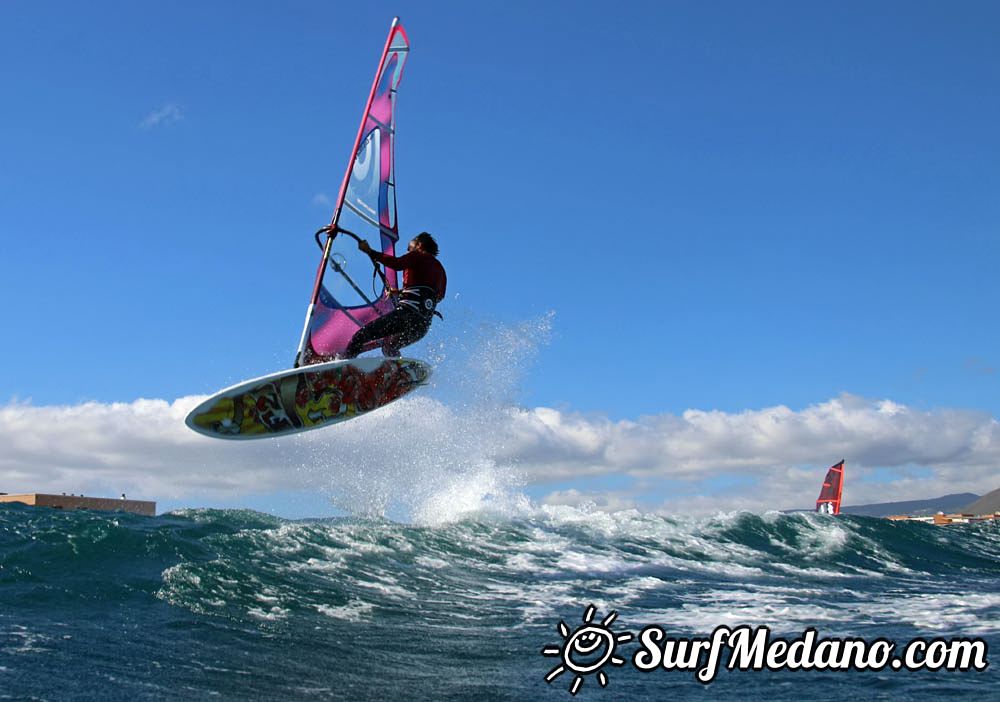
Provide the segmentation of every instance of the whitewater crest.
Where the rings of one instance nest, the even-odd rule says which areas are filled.
[[[572,610],[584,603],[622,611],[635,626],[654,622],[678,631],[706,632],[721,624],[765,624],[779,631],[795,632],[814,625],[834,634],[917,624],[925,631],[964,631],[996,635],[1000,599],[992,587],[998,574],[995,560],[976,553],[988,531],[986,527],[953,532],[930,547],[920,538],[927,525],[897,525],[871,518],[818,519],[813,515],[758,515],[739,513],[708,518],[674,519],[634,512],[595,512],[563,506],[537,508],[528,515],[505,519],[480,515],[430,527],[379,520],[338,519],[241,528],[249,516],[214,513],[214,520],[229,533],[212,537],[218,557],[208,562],[182,562],[164,572],[159,597],[194,611],[274,624],[316,615],[346,622],[376,622],[412,602],[421,602],[421,616],[440,625],[465,626],[499,607],[514,627],[545,625],[556,611]],[[952,578],[952,567],[965,563],[966,577],[960,584]]]

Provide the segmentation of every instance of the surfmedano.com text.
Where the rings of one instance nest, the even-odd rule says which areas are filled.
[[[657,669],[693,671],[698,682],[707,684],[714,680],[722,664],[724,652],[729,651],[726,667],[730,670],[839,670],[878,671],[886,668],[915,670],[982,671],[988,667],[988,645],[984,640],[973,638],[916,638],[906,643],[897,653],[897,643],[881,638],[867,640],[859,638],[819,638],[816,629],[810,628],[794,639],[772,637],[768,626],[760,626],[754,629],[746,625],[733,628],[721,625],[707,638],[669,638],[661,627],[653,625],[643,629],[638,637],[641,647],[633,656],[632,663],[640,671],[649,672]]]

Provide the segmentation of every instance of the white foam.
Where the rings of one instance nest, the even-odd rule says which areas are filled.
[[[1000,604],[1000,593],[923,593],[898,595],[891,598],[882,595],[874,596],[870,601],[858,603],[857,608],[860,613],[875,620],[883,620],[909,624],[919,629],[933,631],[958,631],[971,634],[994,634],[1000,632],[1000,617],[996,616]]]
[[[409,590],[390,581],[388,582],[382,579],[375,579],[369,580],[357,578],[350,578],[348,581],[357,586],[370,590],[375,591],[390,598],[401,599],[411,598],[416,594]]]
[[[450,566],[448,562],[440,558],[428,556],[418,556],[413,560],[416,564],[422,567],[437,570],[446,568]]]
[[[674,630],[706,633],[721,625],[736,626],[746,624],[753,626],[766,625],[779,632],[796,631],[825,622],[838,622],[843,615],[837,608],[789,601],[785,593],[768,591],[768,589],[755,587],[747,590],[714,589],[710,591],[684,596],[684,602],[678,607],[667,609],[646,609],[631,613],[630,620],[642,623],[655,623]]]
[[[53,639],[43,634],[31,631],[26,626],[14,624],[11,629],[5,632],[6,636],[10,637],[18,641],[17,645],[3,647],[0,651],[8,654],[17,655],[29,654],[47,652],[51,649],[44,645]]]
[[[564,570],[573,571],[581,573],[609,573],[621,571],[628,563],[619,557],[590,552],[570,551],[562,554],[557,564]]]
[[[375,607],[372,604],[358,599],[353,599],[344,605],[338,606],[333,606],[325,604],[314,605],[315,609],[324,615],[333,618],[351,622],[359,622],[365,620]]]
[[[247,610],[248,615],[258,619],[269,621],[279,621],[287,618],[290,610],[274,606],[267,610],[257,607],[252,607]]]

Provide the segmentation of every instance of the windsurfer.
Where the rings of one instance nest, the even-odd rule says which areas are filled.
[[[436,311],[437,304],[444,298],[446,289],[446,271],[437,258],[438,246],[431,233],[423,232],[410,241],[406,254],[400,257],[390,256],[372,249],[364,239],[359,241],[358,248],[374,261],[394,270],[403,271],[403,288],[398,293],[398,302],[395,310],[365,325],[354,334],[344,354],[344,358],[353,358],[362,352],[368,343],[380,341],[384,356],[398,356],[401,348],[412,344],[421,339],[428,331]]]

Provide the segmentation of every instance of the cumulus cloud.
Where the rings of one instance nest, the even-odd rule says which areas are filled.
[[[180,108],[174,103],[168,103],[162,107],[146,115],[140,122],[140,127],[146,129],[173,124],[183,119],[183,114]]]
[[[264,491],[282,486],[274,469],[268,467],[268,455],[275,456],[278,447],[221,446],[209,444],[186,428],[182,420],[200,399],[195,397],[170,401],[141,399],[130,403],[86,403],[78,405],[37,407],[15,402],[0,409],[0,443],[5,447],[0,457],[0,476],[6,492],[32,491],[89,492],[103,490],[113,494],[121,491],[168,497],[181,497],[194,494],[221,495],[248,491],[247,486],[257,483]]]
[[[826,467],[842,458],[848,459],[847,502],[853,504],[929,497],[964,491],[983,493],[997,487],[1000,458],[1000,424],[987,413],[958,409],[918,410],[886,400],[876,401],[845,395],[796,411],[783,406],[733,413],[697,410],[620,421],[545,408],[494,407],[480,410],[458,409],[426,396],[407,398],[383,410],[342,425],[281,440],[223,442],[191,433],[182,420],[202,397],[41,407],[16,402],[0,408],[0,481],[5,491],[126,492],[166,499],[227,498],[276,490],[323,489],[349,509],[422,495],[425,508],[444,493],[474,503],[486,494],[499,495],[520,485],[552,486],[544,501],[553,504],[593,503],[601,509],[639,507],[688,513],[734,509],[760,510],[811,506]],[[612,490],[585,490],[586,479],[614,475],[630,484]],[[475,496],[468,493],[471,483],[483,487]]]
[[[71,406],[41,406],[13,402],[0,409],[0,489],[6,492],[64,492],[114,495],[125,492],[136,498],[204,501],[229,500],[243,495],[300,490],[327,495],[339,507],[355,513],[383,514],[395,506],[409,516],[436,517],[426,510],[464,512],[484,507],[484,500],[499,500],[512,492],[514,471],[501,469],[489,458],[498,450],[486,427],[492,419],[474,411],[457,414],[445,405],[425,397],[408,398],[372,414],[320,431],[260,441],[222,441],[198,435],[184,425],[185,416],[206,397],[193,396],[172,401],[143,399],[128,403],[87,403]]]
[[[661,415],[617,422],[544,408],[516,413],[512,419],[512,453],[532,468],[556,478],[624,472],[636,476],[651,474],[683,478],[695,478],[730,470],[752,473],[846,457],[868,466],[890,467],[912,465],[961,468],[976,471],[1000,465],[1000,424],[986,413],[961,410],[918,411],[888,400],[871,401],[848,394],[796,412],[783,406],[733,413],[717,411],[689,410],[680,415]]]
[[[845,457],[849,464],[844,499],[851,504],[926,498],[967,491],[983,494],[1000,484],[1000,424],[987,413],[964,410],[919,411],[887,400],[872,401],[849,394],[797,411],[781,406],[737,413],[689,410],[680,415],[661,415],[619,422],[543,408],[520,412],[513,417],[508,457],[518,460],[527,474],[549,480],[569,481],[582,476],[627,475],[646,484],[647,493],[655,495],[656,480],[670,479],[660,510],[699,513],[723,510],[809,507],[815,499],[825,467]],[[637,488],[608,495],[607,499],[634,500]]]

